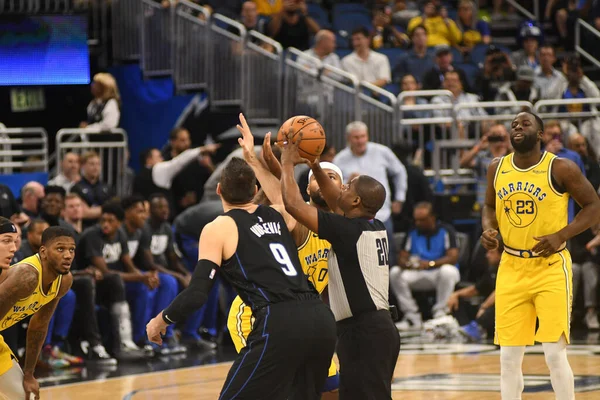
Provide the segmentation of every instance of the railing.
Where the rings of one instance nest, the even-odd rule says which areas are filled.
[[[173,22],[173,17],[174,11],[172,7],[165,8],[159,3],[157,3],[152,0],[142,0],[141,45],[142,50],[141,65],[144,77],[171,75],[173,71],[173,49],[174,45]]]
[[[544,120],[554,119],[561,120],[566,120],[576,125],[579,130],[587,120],[599,117],[600,113],[596,106],[600,105],[600,98],[585,98],[583,99],[569,99],[547,100],[541,100],[536,103],[532,110]],[[573,107],[579,108],[582,110],[574,110]],[[584,111],[586,105],[589,111]]]
[[[174,66],[173,77],[176,88],[180,91],[206,89],[208,85],[209,40],[210,41],[208,22],[210,18],[210,12],[205,8],[197,5],[186,0],[182,0],[176,5],[174,18],[175,20],[175,50],[173,54],[174,58],[173,62]]]
[[[486,129],[488,124],[492,122],[505,122],[512,121],[517,113],[524,111],[533,111],[533,105],[527,101],[495,101],[493,102],[461,103],[454,106],[454,113],[456,120],[458,133],[460,134],[459,128],[462,123],[465,134],[469,133],[471,137],[480,138]],[[492,112],[485,111],[492,110]],[[475,110],[474,112],[469,110]]]
[[[370,135],[370,139],[376,142],[393,144],[397,139],[396,134],[398,130],[398,115],[397,98],[393,94],[367,82],[360,82],[358,94],[360,113],[360,120],[366,123],[369,127]]]
[[[105,183],[115,188],[117,195],[125,194],[125,175],[127,168],[127,157],[126,153],[128,148],[127,135],[125,131],[121,129],[113,129],[108,132],[102,132],[92,131],[88,129],[61,129],[56,135],[57,174],[61,172],[62,160],[65,154],[69,152],[74,152],[80,154],[89,151],[96,151],[100,157],[103,168],[101,179]]]
[[[5,174],[11,174],[14,172],[23,172],[48,171],[48,137],[46,131],[42,128],[8,128],[2,127],[0,130],[0,173]]]
[[[540,19],[540,9],[539,0],[533,0],[533,4],[534,8],[533,12],[532,12],[524,7],[515,0],[505,0],[509,4],[530,20],[539,21]]]
[[[140,53],[142,10],[142,1],[138,0],[112,0],[111,5],[112,44],[113,59],[117,61],[135,61],[140,59]]]
[[[583,27],[588,33],[593,35],[600,40],[600,32],[593,26],[588,23],[582,19],[578,19],[576,22],[575,33],[575,50],[589,61],[596,65],[596,67],[600,67],[600,61],[582,47],[582,33],[581,31]]]

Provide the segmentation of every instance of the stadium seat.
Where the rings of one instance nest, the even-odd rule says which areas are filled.
[[[478,65],[483,65],[485,60],[486,52],[489,46],[485,44],[477,44],[472,50],[470,54],[471,60],[472,63]],[[494,45],[500,49],[507,54],[511,55],[511,50],[503,46]]]
[[[350,49],[351,47],[350,39],[349,34],[341,35],[340,33],[336,32],[335,31],[336,37],[336,45],[338,49]]]
[[[340,33],[344,32],[348,35],[348,39],[350,39],[350,36],[353,30],[360,27],[366,27],[370,31],[372,27],[371,17],[367,14],[359,13],[346,13],[342,15],[337,14],[336,16],[334,13],[333,24],[333,31]]]
[[[478,75],[480,70],[479,67],[473,64],[469,63],[455,63],[456,67],[463,70],[466,76],[467,80],[467,82],[470,88],[474,88],[477,75]]]
[[[384,54],[388,57],[390,64],[390,66],[391,70],[395,70],[394,69],[399,63],[401,58],[405,53],[405,51],[399,48],[382,48],[377,50],[377,52]]]
[[[464,58],[462,52],[461,54],[460,50],[454,47],[451,47],[451,50],[450,50],[453,57],[453,62],[456,63],[462,63],[464,62]]]
[[[385,85],[384,89],[392,93],[396,96],[398,96],[400,93],[401,89],[400,84],[395,83],[392,83]]]
[[[319,25],[323,29],[329,29],[331,26],[327,12],[318,4],[312,3],[307,3],[308,12],[309,16],[313,18]]]
[[[339,16],[340,14],[355,13],[361,13],[370,16],[370,11],[365,5],[356,3],[340,3],[334,4],[332,12],[334,16]]]
[[[352,50],[347,48],[339,48],[337,49],[336,49],[335,53],[339,56],[340,60],[351,53],[352,53]]]

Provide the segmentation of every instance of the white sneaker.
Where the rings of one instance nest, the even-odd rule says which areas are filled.
[[[600,329],[600,322],[599,322],[597,313],[595,311],[593,312],[587,312],[585,318],[585,323],[589,330],[596,330]]]
[[[125,350],[140,350],[140,349],[133,341],[129,340],[123,340],[121,344],[121,347]]]
[[[403,319],[403,320],[395,324],[396,328],[400,331],[417,330],[421,330],[422,326],[422,319],[420,313],[414,313],[410,314],[406,314]]]
[[[433,313],[433,319],[437,319],[442,318],[448,315],[448,313],[444,310],[438,310]]]

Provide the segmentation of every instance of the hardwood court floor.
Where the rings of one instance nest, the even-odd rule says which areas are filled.
[[[499,399],[499,357],[497,352],[471,354],[467,352],[456,354],[417,354],[401,354],[396,368],[393,398],[407,400],[476,400]],[[42,400],[90,400],[94,399],[127,400],[143,400],[184,399],[207,400],[217,399],[222,384],[231,363],[222,363],[167,371],[142,374],[89,382],[85,382],[42,389]],[[570,354],[569,359],[575,375],[578,400],[600,399],[600,356],[589,354]],[[526,354],[524,364],[526,391],[522,400],[546,400],[554,398],[550,390],[548,374],[543,355]],[[485,391],[473,391],[471,387],[480,388]],[[537,393],[526,393],[533,390]]]

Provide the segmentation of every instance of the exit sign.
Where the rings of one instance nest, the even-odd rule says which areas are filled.
[[[11,104],[11,108],[13,112],[18,112],[37,111],[45,109],[45,100],[43,88],[14,88],[10,90]]]

